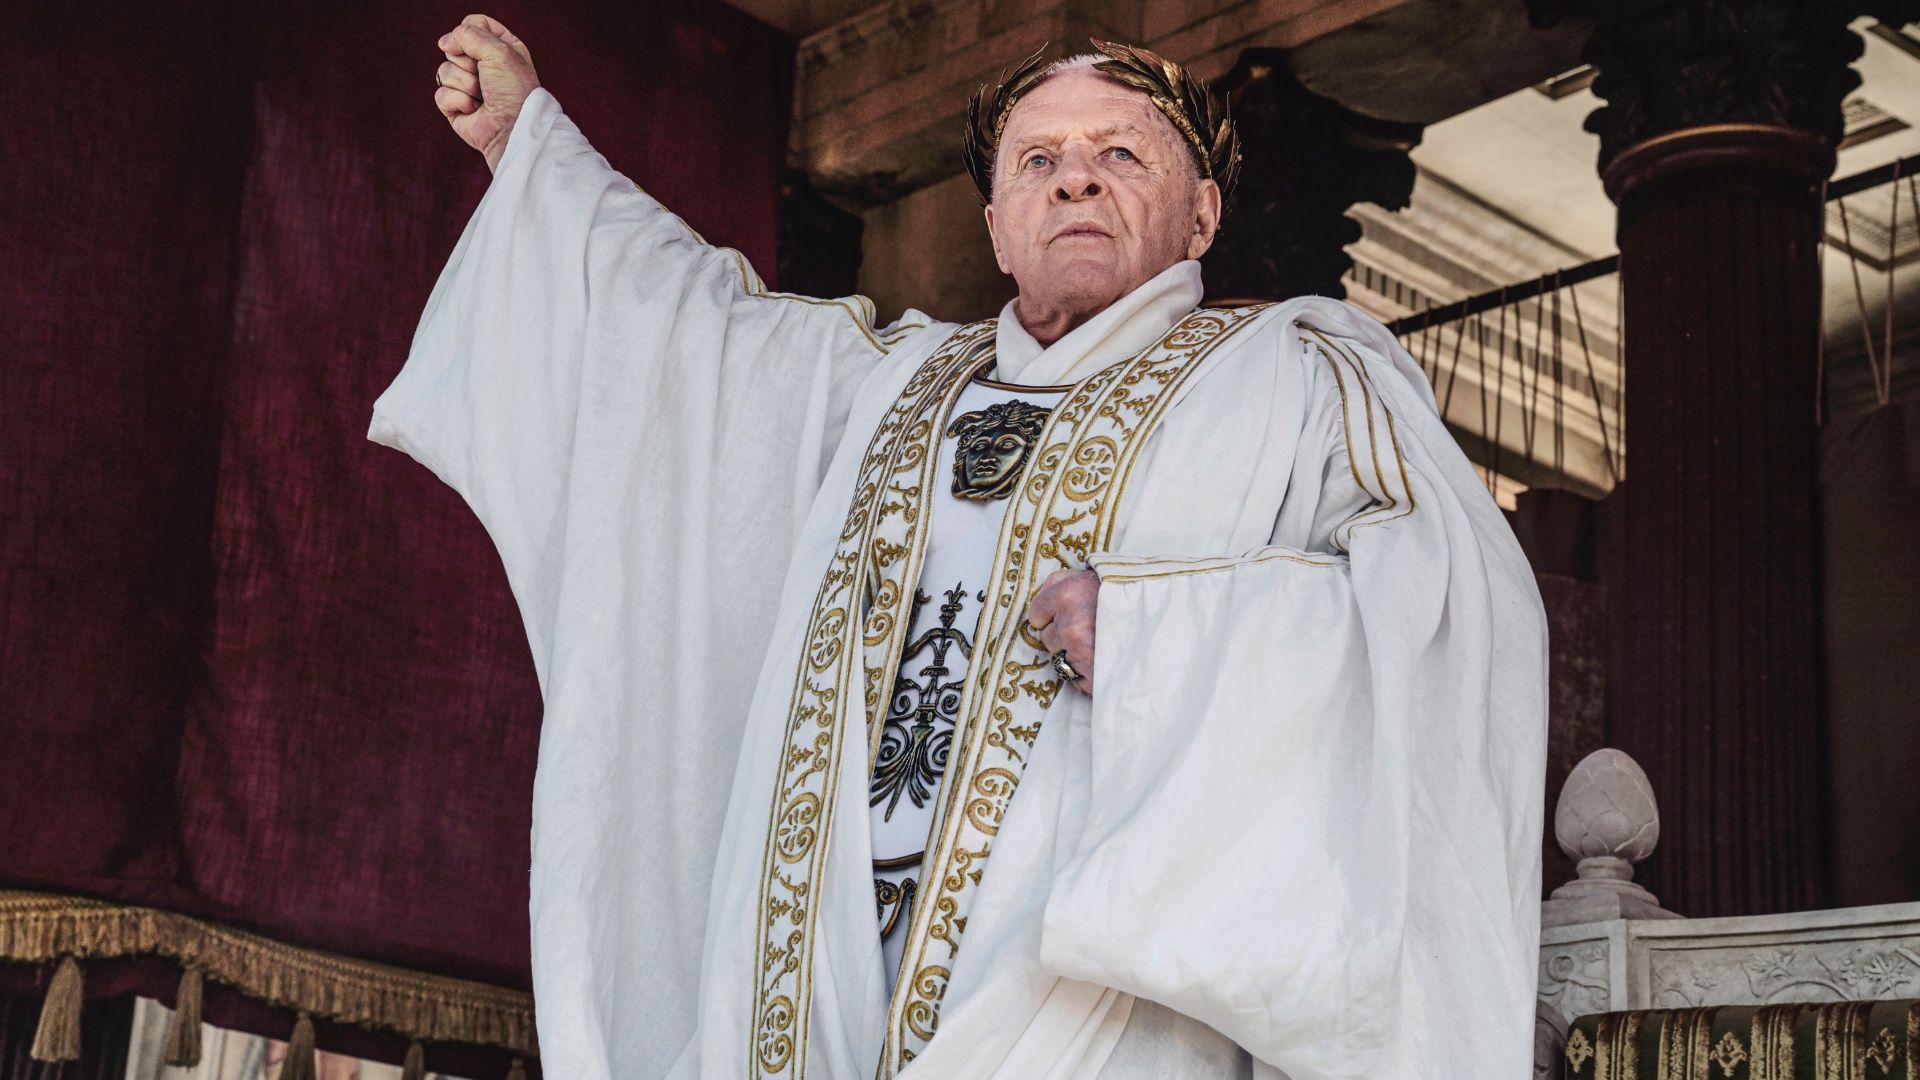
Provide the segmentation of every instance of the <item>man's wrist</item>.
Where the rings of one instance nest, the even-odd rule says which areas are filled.
[[[510,124],[498,133],[488,144],[482,153],[490,172],[496,172],[500,161],[503,157],[514,125]]]

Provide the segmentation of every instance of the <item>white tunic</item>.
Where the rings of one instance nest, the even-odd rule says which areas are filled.
[[[1330,300],[1188,316],[1199,295],[1197,263],[1178,263],[1044,350],[1004,315],[986,336],[918,316],[879,329],[864,299],[820,300],[770,293],[736,253],[711,247],[600,159],[545,91],[536,91],[424,314],[404,371],[376,405],[371,437],[407,451],[462,493],[494,538],[526,625],[547,708],[534,793],[532,958],[545,1070],[569,1078],[808,1076],[1009,1077],[1220,1075],[1461,1078],[1524,1075],[1531,1058],[1545,740],[1545,627],[1530,572],[1498,511],[1441,423],[1418,369],[1375,322]],[[890,419],[951,349],[995,344],[1000,378],[1029,386],[1071,383],[1107,413],[1082,419],[1136,432],[1047,464],[1048,485],[1019,494],[1021,512],[1051,515],[1084,484],[1100,496],[1099,533],[1052,515],[999,549],[1099,571],[1098,693],[1044,695],[1044,656],[1008,651],[1034,685],[1004,686],[982,743],[1019,767],[969,776],[994,793],[943,819],[968,832],[962,850],[942,838],[950,906],[915,911],[925,961],[891,995],[874,918],[870,771],[861,707],[861,640],[893,647],[876,602],[821,605],[856,588],[843,566],[899,567],[925,544],[846,550],[849,526],[924,504],[928,491],[864,485],[871,447],[903,436]],[[1012,619],[1035,581],[1001,576],[991,617]],[[1015,648],[999,628],[976,646]]]

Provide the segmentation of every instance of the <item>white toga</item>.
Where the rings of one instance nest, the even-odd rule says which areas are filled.
[[[1198,264],[1179,263],[1044,350],[1011,319],[959,328],[913,313],[882,329],[865,299],[820,300],[770,293],[737,253],[712,247],[600,159],[546,91],[537,91],[428,304],[405,369],[376,406],[371,437],[412,454],[463,495],[494,538],[523,615],[547,707],[535,787],[532,899],[535,994],[545,1070],[573,1080],[671,1076],[1089,1076],[1486,1077],[1526,1075],[1531,1057],[1545,730],[1545,625],[1530,572],[1496,507],[1440,422],[1417,368],[1372,319],[1330,300],[1198,313]],[[1017,386],[1069,386],[999,526],[969,645],[973,655],[897,987],[875,927],[873,784],[893,680],[910,665],[911,592],[937,593],[935,538],[951,467],[939,435],[975,369]],[[1100,571],[1096,696],[1062,690],[1018,623],[1037,580],[1068,564]]]

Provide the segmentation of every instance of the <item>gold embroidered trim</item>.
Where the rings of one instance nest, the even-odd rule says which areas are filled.
[[[882,697],[873,664],[896,660],[905,629],[903,611],[912,592],[900,583],[916,581],[924,546],[925,507],[933,492],[943,419],[971,375],[992,361],[995,323],[988,321],[961,327],[916,371],[875,430],[863,458],[849,511],[813,604],[793,690],[770,810],[759,892],[753,1020],[749,1033],[749,1060],[762,1076],[805,1076],[820,871],[830,838],[835,794],[849,719],[872,717]]]
[[[1855,1080],[1866,1075],[1867,1021],[1873,1002],[1842,1002],[1816,1006],[1814,1056],[1817,1080]]]
[[[1345,551],[1355,530],[1387,523],[1412,514],[1418,507],[1397,433],[1397,423],[1383,396],[1376,392],[1364,361],[1346,345],[1310,328],[1304,328],[1335,377],[1339,396],[1352,480],[1378,504],[1341,524],[1334,532],[1333,543]],[[1386,441],[1393,468],[1382,467],[1380,428],[1383,420],[1386,431]],[[1356,415],[1349,387],[1361,398]],[[1372,482],[1365,476],[1362,466],[1371,463]],[[1364,458],[1355,446],[1356,433],[1365,451]]]
[[[817,298],[799,294],[770,291],[741,253],[731,248],[725,250],[734,256],[745,293],[755,298],[800,303],[814,306],[838,308],[845,312],[862,334],[875,349],[884,354],[909,334],[925,327],[925,323],[902,323],[883,335],[876,330],[877,313],[870,299],[862,295],[845,298]],[[687,231],[698,240],[700,236],[687,226]]]
[[[1030,386],[996,380],[983,375],[976,375],[972,381],[978,385],[994,389],[1034,394],[1055,395],[1068,393],[1074,389],[1073,385],[1056,385]]]
[[[0,959],[39,964],[70,956],[86,960],[158,954],[203,972],[205,977],[273,1005],[348,1024],[388,1030],[417,1040],[499,1047],[527,1056],[538,1054],[530,993],[409,970],[286,944],[261,936],[175,913],[78,897],[0,890]]]
[[[1252,321],[1262,307],[1198,311],[1185,318],[1152,347],[1083,381],[1055,409],[1002,524],[991,582],[997,595],[984,607],[975,637],[978,660],[964,692],[957,744],[951,754],[889,1018],[879,1077],[886,1080],[931,1040],[969,910],[997,833],[1041,724],[1017,725],[1014,707],[1024,694],[1044,710],[1061,690],[1047,651],[1024,625],[1025,608],[1040,580],[1055,567],[1074,568],[1108,546],[1117,520],[1115,512],[1141,448],[1187,379],[1219,345]],[[937,943],[944,950],[937,958],[928,956]]]
[[[1318,568],[1339,569],[1347,565],[1344,559],[1290,549],[1263,551],[1243,557],[1200,559],[1167,558],[1138,563],[1102,562],[1098,571],[1102,583],[1124,583],[1205,574],[1269,562],[1282,561]]]
[[[1638,1041],[1643,1014],[1639,1012],[1603,1014],[1597,1023],[1593,1053],[1596,1080],[1638,1080]]]
[[[1794,1056],[1794,1032],[1802,1006],[1796,1004],[1762,1007],[1752,1015],[1750,1027],[1750,1080],[1792,1080],[1792,1063]]]
[[[1692,1080],[1705,1077],[1713,1054],[1711,1036],[1716,1009],[1695,1009],[1662,1014],[1658,1036],[1656,1072],[1660,1078],[1674,1077]]]

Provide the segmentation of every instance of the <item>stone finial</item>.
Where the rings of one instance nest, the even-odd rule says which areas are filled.
[[[1571,771],[1561,793],[1555,815],[1555,835],[1564,853],[1580,863],[1580,876],[1631,880],[1633,863],[1641,862],[1653,852],[1659,837],[1658,803],[1643,771],[1631,757],[1618,749],[1602,748],[1582,759]],[[1606,869],[1597,874],[1589,873],[1589,862]]]
[[[1559,925],[1610,918],[1677,918],[1659,907],[1655,896],[1633,881],[1634,865],[1651,855],[1660,837],[1658,804],[1646,775],[1631,757],[1618,749],[1604,748],[1585,757],[1571,771],[1559,798],[1554,821],[1556,839],[1564,852],[1577,861],[1577,879],[1558,887],[1543,907],[1544,925]]]

